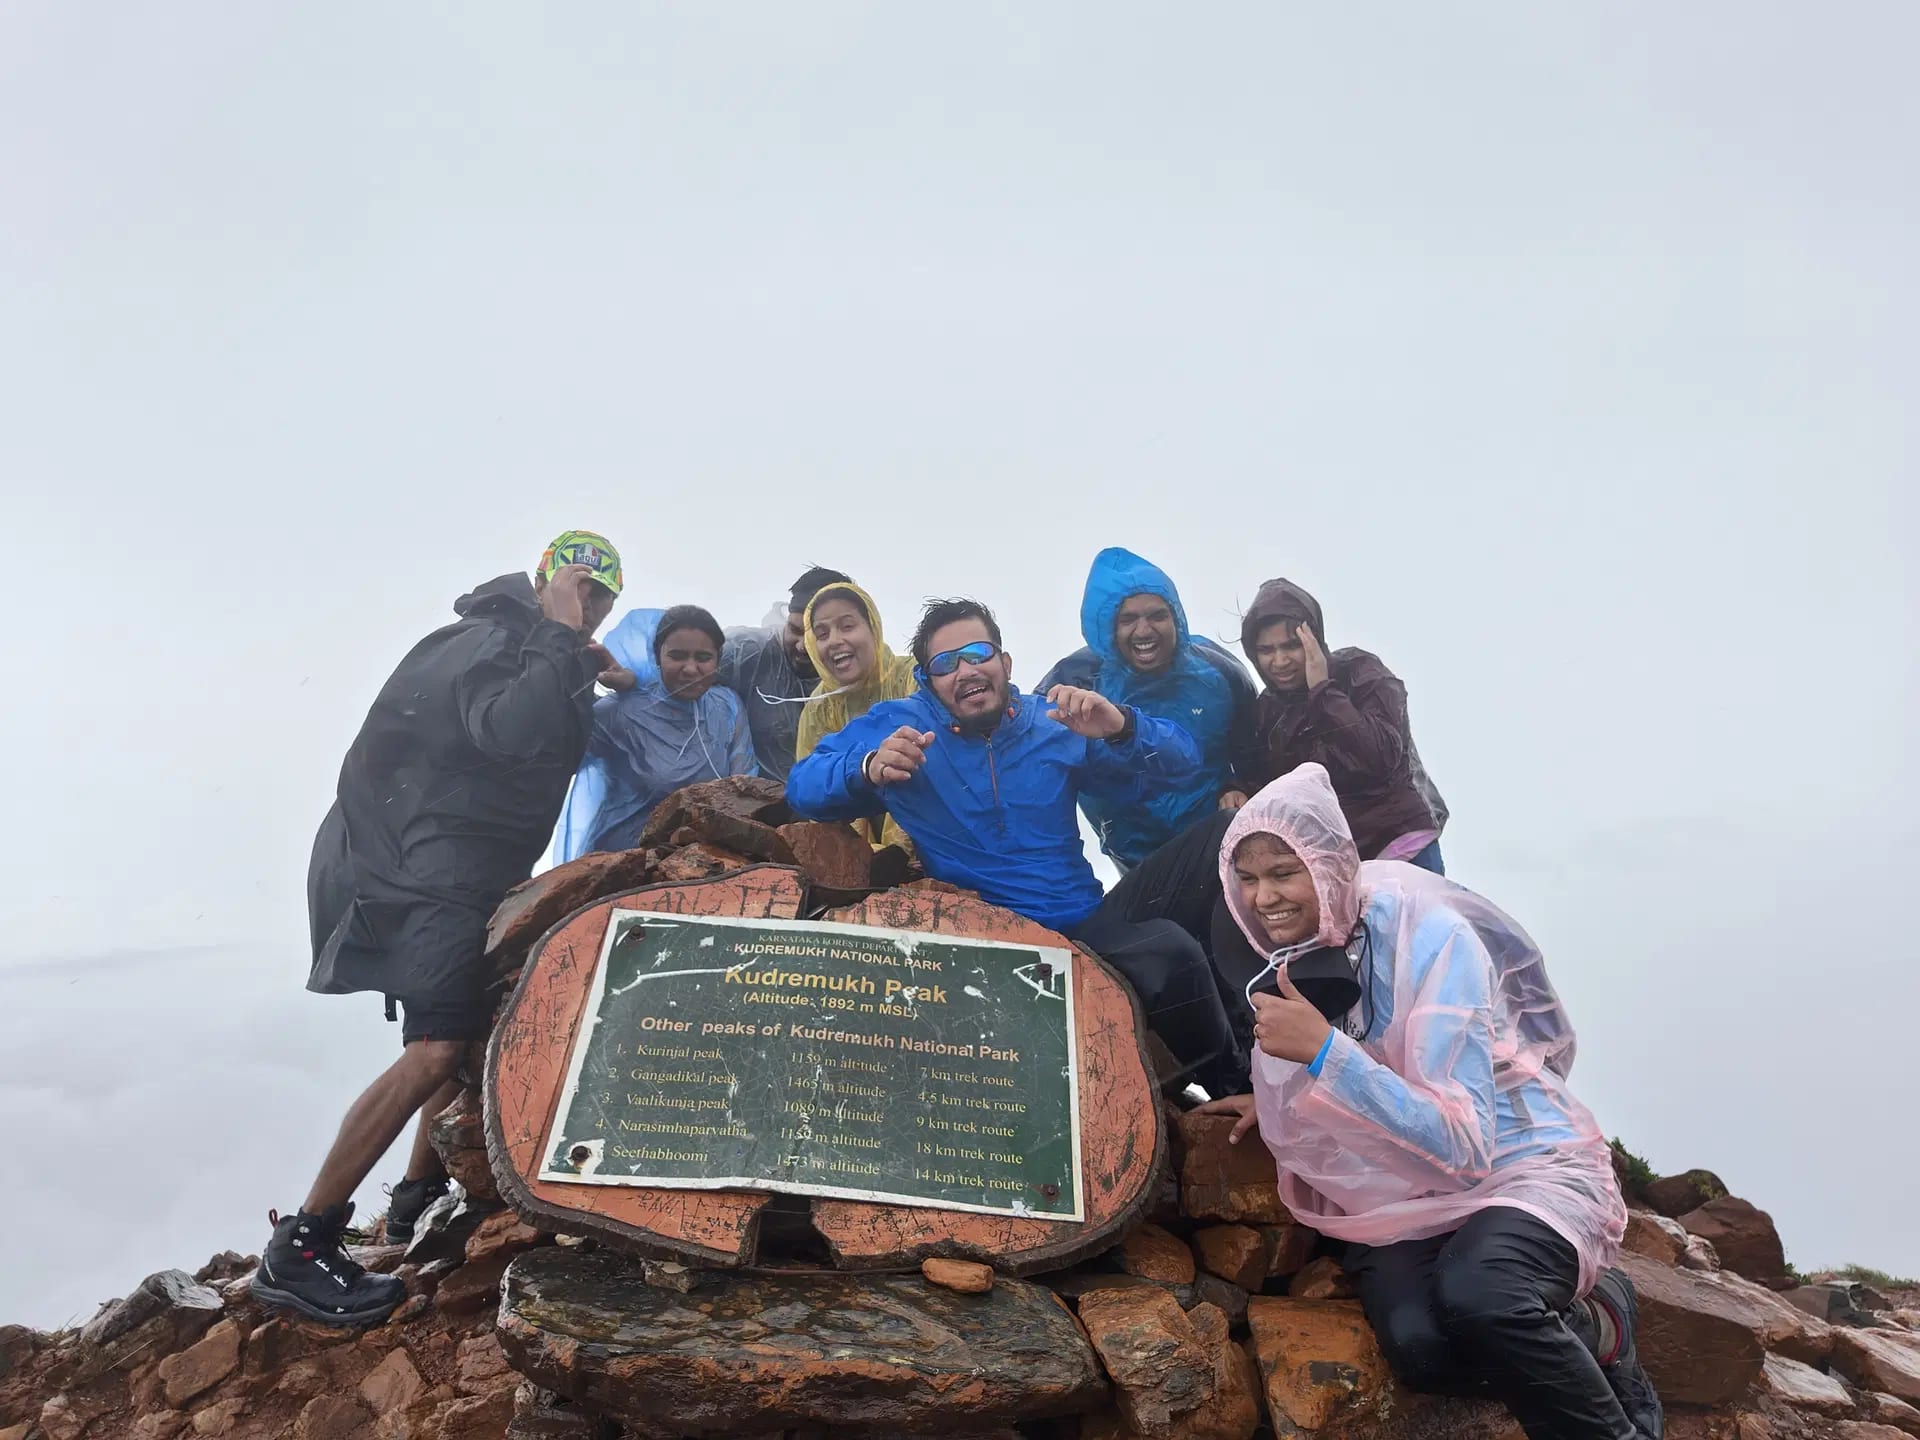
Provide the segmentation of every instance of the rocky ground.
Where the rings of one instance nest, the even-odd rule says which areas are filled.
[[[406,1277],[409,1298],[390,1323],[365,1333],[334,1330],[264,1312],[246,1290],[251,1257],[219,1255],[194,1274],[162,1271],[73,1331],[0,1330],[0,1440],[199,1436],[480,1440],[498,1437],[937,1436],[1249,1440],[1249,1436],[1520,1440],[1503,1409],[1408,1395],[1394,1385],[1338,1267],[1281,1207],[1263,1148],[1225,1145],[1226,1121],[1179,1115],[1176,1171],[1154,1216],[1098,1260],[1033,1282],[1008,1280],[973,1262],[928,1261],[923,1274],[874,1276],[794,1269],[741,1276],[637,1259],[534,1229],[484,1192],[442,1202],[411,1247],[363,1247],[362,1262]],[[1920,1435],[1920,1320],[1913,1294],[1839,1277],[1792,1284],[1766,1213],[1722,1192],[1671,1218],[1653,1207],[1637,1194],[1625,1262],[1640,1293],[1643,1355],[1665,1400],[1675,1440],[1887,1440]],[[469,1096],[438,1127],[450,1159],[471,1166],[477,1119]]]
[[[540,1228],[501,1203],[483,1131],[480,1092],[470,1089],[435,1122],[435,1143],[462,1191],[433,1207],[409,1247],[370,1245],[356,1252],[369,1268],[404,1276],[408,1298],[389,1323],[368,1332],[339,1331],[263,1311],[247,1290],[255,1258],[223,1253],[196,1271],[157,1273],[79,1327],[52,1334],[0,1326],[0,1440],[198,1437],[413,1440],[718,1437],[855,1440],[937,1435],[952,1440],[1252,1440],[1522,1440],[1503,1408],[1410,1395],[1396,1386],[1327,1246],[1281,1206],[1271,1156],[1260,1144],[1227,1145],[1228,1120],[1167,1111],[1174,1161],[1148,1214],[1115,1247],[1073,1268],[1019,1281],[974,1261],[928,1260],[917,1274],[847,1273],[796,1252],[745,1274],[644,1258]],[[1920,1290],[1842,1275],[1799,1277],[1789,1267],[1771,1219],[1704,1170],[1659,1178],[1621,1151],[1617,1166],[1632,1207],[1624,1261],[1640,1295],[1640,1351],[1665,1401],[1673,1440],[1898,1440],[1920,1436]],[[553,921],[600,896],[643,884],[704,878],[753,860],[795,866],[829,904],[906,880],[905,856],[880,861],[841,828],[782,821],[778,787],[730,781],[667,802],[638,852],[591,857],[531,881],[496,916],[492,953],[506,975]]]

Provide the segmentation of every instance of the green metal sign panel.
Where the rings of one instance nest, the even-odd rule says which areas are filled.
[[[829,923],[708,917],[614,910],[550,1136],[541,1179],[571,1183],[769,1190],[1067,1220],[1084,1219],[1070,954],[1061,949]]]

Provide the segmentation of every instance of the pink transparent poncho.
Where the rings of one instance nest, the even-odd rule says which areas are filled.
[[[1313,946],[1357,944],[1348,952],[1363,961],[1363,1000],[1350,1015],[1359,1038],[1336,1028],[1318,1077],[1302,1064],[1255,1052],[1253,1078],[1260,1132],[1277,1159],[1282,1197],[1300,1221],[1338,1239],[1378,1246],[1447,1233],[1487,1206],[1505,1205],[1530,1213],[1567,1239],[1579,1254],[1582,1293],[1617,1256],[1627,1217],[1605,1140],[1592,1115],[1566,1088],[1576,1038],[1547,976],[1539,950],[1518,924],[1488,901],[1441,877],[1397,861],[1360,862],[1326,770],[1310,762],[1270,783],[1239,811],[1222,842],[1221,873],[1229,908],[1257,951],[1278,962]],[[1320,903],[1320,933],[1304,945],[1278,951],[1239,892],[1231,861],[1239,843],[1258,832],[1275,836],[1306,862]]]

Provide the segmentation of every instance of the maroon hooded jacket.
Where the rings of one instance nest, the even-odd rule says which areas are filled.
[[[1266,687],[1257,700],[1252,731],[1234,758],[1235,771],[1254,791],[1308,761],[1326,767],[1362,859],[1374,859],[1395,839],[1410,832],[1442,829],[1446,809],[1435,792],[1431,806],[1423,791],[1431,793],[1411,738],[1404,685],[1374,654],[1355,648],[1328,651],[1328,679],[1317,687],[1282,693]],[[1326,643],[1321,607],[1309,593],[1282,578],[1263,583],[1242,622],[1242,645],[1257,674],[1256,640],[1263,627],[1279,619],[1307,623],[1325,651]]]

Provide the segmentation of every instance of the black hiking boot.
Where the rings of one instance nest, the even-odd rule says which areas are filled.
[[[249,1287],[264,1305],[291,1311],[323,1324],[357,1328],[376,1324],[386,1319],[405,1297],[405,1283],[397,1277],[370,1274],[348,1256],[342,1246],[342,1235],[353,1209],[351,1202],[315,1215],[304,1211],[284,1217],[269,1212],[275,1229]]]
[[[390,1202],[385,1221],[385,1244],[408,1244],[413,1240],[418,1219],[433,1201],[449,1193],[450,1181],[445,1175],[423,1179],[405,1180],[387,1189]]]
[[[1601,1360],[1602,1370],[1627,1418],[1642,1440],[1663,1440],[1664,1424],[1663,1408],[1654,1387],[1638,1359],[1635,1338],[1637,1327],[1637,1300],[1629,1277],[1618,1267],[1603,1272],[1582,1305],[1575,1305],[1576,1331]],[[1614,1322],[1618,1338],[1610,1354],[1604,1352],[1597,1341],[1598,1321],[1593,1315],[1580,1313],[1588,1307],[1605,1307]]]

